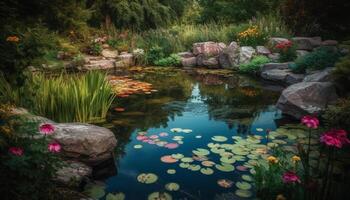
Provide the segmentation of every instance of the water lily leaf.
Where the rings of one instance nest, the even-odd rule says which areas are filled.
[[[197,135],[197,136],[194,137],[198,139],[202,138],[202,136],[201,135]]]
[[[197,171],[201,169],[200,165],[191,165],[187,168],[193,171]]]
[[[176,172],[176,170],[174,169],[168,169],[167,172],[169,174],[175,174]]]
[[[189,133],[194,132],[190,129],[182,129],[182,132],[185,133]]]
[[[193,162],[193,159],[190,157],[185,157],[180,160],[183,162],[188,163]]]
[[[171,139],[175,141],[179,141],[183,140],[184,137],[182,136],[175,136]]]
[[[140,145],[134,145],[134,148],[136,149],[140,149],[144,146]]]
[[[146,135],[147,133],[148,132],[141,131],[136,134],[141,135]]]
[[[234,155],[233,158],[237,161],[245,161],[246,159],[246,157],[244,156],[238,155]]]
[[[252,175],[256,174],[256,173],[255,169],[251,169],[249,170],[250,174],[254,174]]]
[[[211,150],[211,152],[218,154],[224,153],[225,151],[225,149],[213,148],[209,149]]]
[[[243,190],[239,189],[235,191],[235,194],[240,197],[247,198],[251,197],[252,196],[252,192],[248,190]]]
[[[209,143],[206,145],[210,148],[219,148],[221,145],[217,143]]]
[[[230,152],[222,152],[224,153],[220,153],[220,157],[233,157],[234,154]]]
[[[90,197],[96,199],[102,198],[105,194],[105,187],[100,185],[87,185],[87,187],[85,189],[84,193],[85,193]]]
[[[235,169],[233,165],[224,163],[220,163],[222,164],[216,164],[215,167],[219,170],[225,172],[231,172],[235,170],[233,169]]]
[[[236,162],[236,160],[235,159],[231,157],[232,158],[226,157],[221,157],[220,160],[222,163],[232,164]]]
[[[175,154],[170,155],[175,159],[179,159],[177,160],[184,158],[184,155],[179,153]]]
[[[181,163],[180,162],[179,167],[183,168],[187,168],[191,165],[188,163]]]
[[[182,130],[182,128],[173,128],[169,130],[172,132],[181,132]]]
[[[106,200],[125,200],[125,194],[123,193],[118,193],[114,195],[114,194],[109,193],[106,197]]]
[[[271,141],[274,143],[279,144],[287,144],[287,142],[283,140],[275,139]]]
[[[253,180],[252,176],[248,175],[242,175],[242,179],[249,182],[252,182]]]
[[[168,143],[165,145],[163,146],[169,149],[174,149],[178,147],[180,145],[177,143]]]
[[[148,200],[172,200],[172,196],[169,194],[165,192],[153,192],[155,193],[151,193],[148,197]]]
[[[194,160],[202,162],[203,161],[208,160],[208,157],[207,156],[203,156],[193,155],[192,157]]]
[[[219,142],[223,142],[227,141],[227,138],[224,136],[213,136],[211,139],[214,141]]]
[[[158,176],[152,173],[143,173],[139,174],[137,178],[138,182],[147,184],[151,184],[154,183],[158,180]]]
[[[232,187],[233,183],[231,180],[225,179],[221,179],[217,181],[217,184],[220,186],[224,188],[228,188]]]
[[[215,162],[213,162],[208,160],[206,161],[201,162],[202,165],[206,167],[211,167],[215,165]]]
[[[246,171],[249,169],[247,167],[240,165],[241,166],[237,166],[236,169],[240,171]]]
[[[165,185],[166,190],[171,191],[178,191],[180,188],[179,184],[172,182]]]
[[[176,142],[179,144],[183,144],[184,142],[180,140]]]
[[[201,148],[197,148],[197,149],[192,151],[193,153],[194,154],[200,156],[206,156],[210,154],[210,153],[211,152],[206,149]]]
[[[210,168],[201,168],[200,172],[203,174],[208,175],[210,175],[214,173],[214,171]]]
[[[251,184],[247,182],[243,181],[242,182],[238,182],[236,183],[236,187],[242,190],[248,190],[252,188]]]
[[[162,156],[160,159],[162,162],[167,163],[174,163],[178,161],[178,160],[169,155],[164,155],[166,156]]]
[[[261,128],[257,128],[255,129],[259,132],[263,132],[265,130]]]

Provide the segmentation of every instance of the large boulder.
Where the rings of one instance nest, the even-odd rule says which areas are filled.
[[[106,59],[102,57],[87,56],[86,58],[85,56],[85,63],[81,68],[79,65],[78,69],[82,71],[99,70],[109,70],[114,69],[115,65],[114,64],[115,60],[113,59]]]
[[[250,61],[256,53],[255,49],[252,47],[248,46],[244,46],[240,48],[240,52],[239,61],[240,64],[245,64],[249,62],[250,62]]]
[[[311,50],[316,47],[320,46],[322,43],[321,38],[319,37],[295,37],[291,39],[296,45],[297,50]]]
[[[289,40],[285,38],[275,37],[271,37],[268,42],[268,46],[273,47],[277,44],[281,42],[288,42]]]
[[[334,40],[326,40],[322,42],[322,46],[337,46],[338,45],[338,41]]]
[[[220,65],[224,68],[228,68],[230,69],[234,68],[238,68],[239,66],[240,48],[239,45],[235,42],[231,42],[229,46],[224,49],[223,51],[219,56],[219,61]]]
[[[304,75],[302,74],[297,74],[293,73],[290,69],[273,69],[269,70],[266,70],[261,73],[261,77],[266,80],[283,83],[285,85],[289,85],[297,83],[302,81],[304,77]]]
[[[194,43],[193,46],[193,54],[197,56],[198,55],[202,54],[208,57],[211,57],[219,55],[223,50],[227,46],[223,43],[209,42],[203,42],[199,43]]]
[[[334,68],[326,68],[326,69],[318,71],[316,71],[311,74],[306,76],[303,81],[306,82],[327,82],[332,80],[332,73],[331,73]]]
[[[135,62],[133,54],[125,52],[122,52],[124,53],[120,53],[122,54],[118,56],[118,60],[117,62],[119,66],[122,65],[123,67],[127,67],[134,66],[135,64]]]
[[[213,69],[220,68],[218,59],[216,57],[213,57],[205,59],[203,61],[203,66],[205,66],[205,67]]]
[[[280,53],[272,53],[268,55],[268,58],[273,62],[278,62],[280,59]]]
[[[83,163],[75,161],[65,161],[64,166],[57,171],[55,180],[60,183],[66,186],[78,188],[78,187],[83,186],[81,185],[88,180],[85,179],[89,179],[92,175],[92,168],[88,166]]]
[[[194,54],[190,52],[181,52],[176,54],[178,55],[178,56],[182,58],[189,58],[194,57]]]
[[[195,67],[197,63],[197,58],[195,57],[190,57],[186,58],[182,58],[181,62],[183,67]]]
[[[281,69],[281,70],[285,69],[289,69],[289,64],[290,66],[291,62],[286,62],[284,63],[268,63],[263,65],[261,69],[262,72],[275,69]]]
[[[68,158],[81,161],[90,165],[96,165],[111,158],[117,143],[117,141],[112,131],[106,128],[100,127],[93,125],[81,123],[59,123],[55,124],[56,130],[53,136],[55,140],[56,140],[61,144],[64,156]]]
[[[294,117],[300,119],[303,115],[310,114],[318,113],[323,110],[324,110],[329,103],[334,102],[337,98],[336,91],[334,85],[330,82],[299,82],[301,83],[294,84],[285,89],[282,93],[277,103],[277,107],[282,110],[283,113]]]
[[[268,48],[267,48],[263,46],[257,46],[256,49],[257,54],[259,55],[263,55],[267,56],[272,53],[271,52]]]
[[[118,54],[118,51],[116,50],[103,49],[101,53],[102,56],[106,58],[117,58]]]

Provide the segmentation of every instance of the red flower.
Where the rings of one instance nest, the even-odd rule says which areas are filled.
[[[280,42],[277,44],[276,44],[275,48],[279,49],[283,49],[290,48],[292,46],[292,42],[288,40],[289,41],[284,41]]]
[[[314,129],[318,128],[319,124],[319,120],[317,119],[318,118],[313,116],[307,115],[305,116],[301,119],[301,123],[305,125],[309,128],[313,128]]]
[[[45,123],[47,124],[44,124],[40,125],[39,129],[40,133],[42,133],[44,135],[50,135],[54,133],[55,129],[55,127],[51,124]]]
[[[299,183],[301,182],[300,179],[296,173],[289,171],[290,172],[285,172],[282,177],[283,182],[286,183],[294,183],[298,182]]]
[[[54,141],[54,142],[49,143],[48,146],[48,150],[53,153],[57,153],[61,151],[61,145],[57,142]]]
[[[23,148],[19,147],[10,147],[9,149],[9,153],[11,153],[13,155],[18,156],[22,156],[24,152]]]
[[[350,141],[347,137],[347,132],[344,130],[331,130],[326,132],[320,137],[320,141],[328,146],[334,146],[332,147],[342,148],[342,146],[350,143]]]

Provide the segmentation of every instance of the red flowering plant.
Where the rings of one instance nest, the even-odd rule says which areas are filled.
[[[29,122],[25,120],[14,118],[15,119],[9,118],[7,119],[3,119],[1,126],[11,124],[11,134],[5,133],[1,131],[0,136],[0,188],[1,198],[6,199],[26,199],[30,196],[30,199],[51,199],[56,184],[52,181],[55,176],[58,169],[63,166],[60,155],[61,145],[51,137],[55,134],[55,126],[47,123],[41,124],[34,122]]]
[[[296,50],[295,46],[292,41],[288,40],[289,41],[282,41],[278,43],[274,46],[274,50],[280,54],[279,62],[285,62],[292,61],[297,58]]]

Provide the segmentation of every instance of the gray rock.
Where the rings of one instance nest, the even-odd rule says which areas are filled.
[[[266,70],[261,73],[261,77],[266,80],[283,83],[285,85],[289,85],[297,83],[302,81],[304,77],[304,75],[302,74],[296,74],[291,71],[292,70],[286,69],[279,69],[275,68],[277,69]]]
[[[272,53],[268,55],[268,58],[272,60],[270,61],[277,62],[278,62],[280,58],[280,53]]]
[[[322,46],[337,46],[338,45],[338,41],[334,40],[326,40],[322,42]]]
[[[61,168],[57,171],[55,180],[64,185],[71,187],[78,187],[83,183],[84,179],[87,179],[91,177],[92,173],[92,168],[82,163],[75,161],[66,161],[64,162],[65,166]]]
[[[291,73],[287,74],[287,75],[284,81],[285,81],[286,85],[290,85],[298,83],[303,81],[303,80],[305,76],[304,74],[300,74]]]
[[[268,42],[268,46],[273,47],[277,44],[281,42],[288,42],[289,40],[285,38],[275,37],[271,37]]]
[[[284,113],[299,119],[305,114],[309,114],[318,113],[326,108],[327,105],[335,101],[338,97],[336,93],[335,88],[333,84],[329,82],[299,82],[301,83],[294,84],[285,89],[282,93],[277,103],[277,107],[282,110],[283,114]]]
[[[224,43],[208,42],[202,42],[200,43],[194,43],[193,46],[193,54],[197,56],[197,55],[202,54],[203,54],[208,57],[211,57],[219,55],[223,50],[226,46]]]
[[[319,37],[296,37],[292,38],[292,40],[296,45],[297,50],[312,50],[312,49],[321,45],[321,38]]]
[[[88,60],[90,61],[82,66],[84,67],[79,67],[77,68],[83,71],[90,70],[107,70],[114,69],[114,64],[115,60],[113,59],[102,59],[100,60]]]
[[[204,59],[203,62],[203,66],[214,69],[215,68],[220,68],[219,66],[219,62],[217,58],[215,57],[210,57],[212,58]]]
[[[333,68],[326,68],[326,69],[314,72],[311,74],[306,76],[303,81],[306,82],[328,82],[332,80],[331,71],[332,73]]]
[[[179,52],[181,53],[176,54],[182,58],[189,58],[194,57],[194,54],[190,52]]]
[[[276,69],[289,69],[289,65],[293,62],[288,62],[284,63],[268,63],[263,65],[261,69],[262,72],[269,70]]]
[[[181,61],[183,67],[195,67],[197,63],[197,58],[195,57],[190,57],[186,58],[183,58]]]
[[[267,48],[263,46],[257,46],[256,49],[257,54],[259,55],[263,55],[267,56],[272,53],[271,52],[268,48]]]
[[[309,51],[303,50],[296,50],[297,55],[297,59],[298,58],[302,57],[310,53]]]
[[[90,165],[96,165],[111,158],[115,147],[116,147],[117,141],[113,133],[108,129],[100,127],[94,125],[79,123],[59,123],[55,124],[56,130],[54,135],[53,133],[53,138],[61,144],[62,148],[63,155],[68,158],[81,161]]]
[[[245,64],[249,62],[256,53],[255,49],[252,47],[248,46],[244,46],[240,48],[240,52],[239,63],[241,64]]]
[[[237,68],[239,67],[239,65],[240,49],[238,44],[235,42],[231,42],[229,46],[224,49],[223,51],[219,56],[219,61],[220,65],[224,68],[230,68],[228,69]]]
[[[116,50],[103,49],[101,53],[102,56],[106,58],[117,58],[118,54],[118,51]]]
[[[118,61],[122,61],[123,64],[124,62],[124,66],[127,67],[134,66],[135,64],[134,58],[132,54],[130,53],[122,52],[121,55],[118,56]]]

